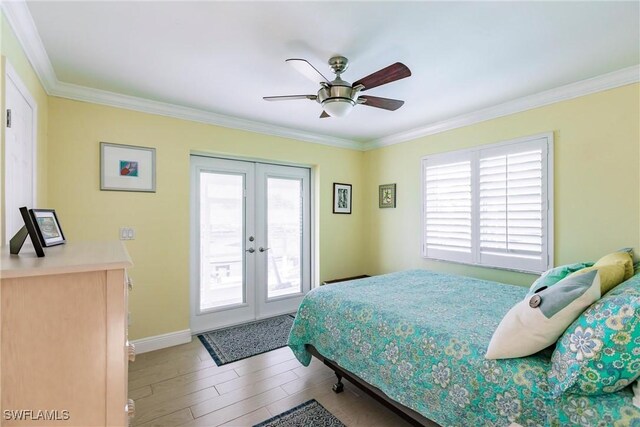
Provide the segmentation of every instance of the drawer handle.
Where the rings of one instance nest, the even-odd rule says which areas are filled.
[[[127,286],[129,291],[132,291],[133,287],[133,282],[131,278],[127,276],[126,281]]]
[[[136,353],[135,346],[133,343],[129,343],[127,340],[127,350],[128,358],[129,362],[133,362],[135,361]]]
[[[128,399],[127,405],[125,407],[125,411],[130,419],[133,419],[135,416],[135,403],[133,399]]]

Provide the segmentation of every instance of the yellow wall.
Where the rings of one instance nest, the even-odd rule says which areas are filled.
[[[4,17],[0,21],[0,82],[4,93],[3,63],[6,56],[38,102],[38,205],[57,209],[68,240],[93,240],[116,239],[121,226],[134,226],[137,240],[126,242],[136,266],[130,271],[136,285],[129,304],[133,318],[130,334],[135,339],[189,328],[189,155],[191,151],[312,165],[318,181],[316,185],[319,279],[324,280],[358,274],[376,274],[411,268],[426,268],[523,285],[529,284],[536,276],[512,272],[424,260],[420,255],[420,158],[426,155],[506,140],[552,130],[555,136],[555,264],[596,259],[604,253],[627,245],[640,249],[640,87],[636,84],[571,100],[400,144],[363,153],[58,98],[47,96]],[[157,194],[99,191],[99,141],[155,147],[157,151]],[[332,215],[332,182],[345,182],[354,184],[353,215]],[[397,209],[378,209],[377,185],[396,182],[398,191]]]
[[[65,232],[70,240],[116,239],[120,226],[136,227],[137,239],[126,243],[136,265],[131,274],[135,282],[135,292],[131,294],[132,339],[187,329],[189,316],[189,154],[192,150],[313,165],[319,179],[319,242],[320,276],[322,280],[364,273],[375,274],[411,268],[427,268],[524,285],[531,283],[535,276],[513,272],[423,260],[420,255],[420,158],[425,155],[511,139],[552,130],[555,136],[555,264],[595,259],[604,253],[625,246],[640,248],[640,197],[636,188],[640,180],[640,109],[639,105],[640,85],[636,84],[579,98],[400,144],[363,153],[91,104],[50,97],[49,102],[49,205],[59,212]],[[157,194],[104,192],[99,190],[99,141],[157,147]],[[354,183],[354,214],[349,216],[331,214],[332,182]],[[377,185],[394,182],[398,185],[398,208],[378,209]]]
[[[136,230],[136,240],[125,242],[135,265],[130,273],[134,281],[134,291],[129,298],[133,322],[129,330],[133,339],[177,331],[189,328],[189,177],[190,170],[189,155],[192,150],[311,165],[319,181],[319,277],[323,280],[361,274],[364,263],[362,252],[364,218],[362,172],[362,152],[325,146],[92,104],[49,97],[49,205],[56,210],[68,240],[101,240],[118,238],[119,227],[132,225]],[[157,148],[157,193],[100,191],[99,173],[100,141]],[[332,182],[353,183],[353,215],[332,215]]]
[[[5,81],[5,60],[11,64],[37,103],[37,111],[38,129],[36,137],[37,151],[36,155],[37,161],[37,199],[38,207],[44,207],[47,202],[47,151],[48,97],[14,33],[2,13],[0,13],[0,53],[2,57],[0,64],[0,98],[2,115],[4,116],[5,107],[4,103]],[[0,151],[2,158],[0,165],[0,188],[2,192],[0,199],[0,212],[4,212],[4,174],[2,166],[4,165],[4,125],[1,126]],[[0,241],[4,242],[4,218],[0,223]]]
[[[421,195],[420,182],[421,156],[506,140],[553,130],[555,141],[554,159],[555,255],[555,265],[584,260],[595,260],[607,252],[630,245],[640,252],[640,201],[638,189],[640,182],[640,85],[636,84],[594,94],[399,144],[366,152],[364,158],[365,207],[366,271],[375,274],[413,268],[426,268],[528,286],[536,276],[500,270],[466,266],[443,262],[429,261],[421,258]],[[377,185],[397,182],[397,209],[378,209]]]

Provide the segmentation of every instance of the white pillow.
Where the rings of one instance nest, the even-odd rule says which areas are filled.
[[[516,304],[504,317],[493,334],[486,353],[485,358],[490,359],[500,359],[522,357],[536,353],[553,344],[582,312],[601,297],[599,273],[595,270],[584,274],[566,277],[552,286],[533,295],[528,296],[522,301]]]

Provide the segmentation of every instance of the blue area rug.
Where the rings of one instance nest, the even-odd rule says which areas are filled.
[[[346,427],[343,423],[314,399],[312,399],[294,408],[273,417],[252,427],[309,427],[313,426],[332,427]]]
[[[287,314],[246,324],[230,327],[201,334],[198,337],[218,366],[229,363],[286,346],[289,334],[295,316]]]

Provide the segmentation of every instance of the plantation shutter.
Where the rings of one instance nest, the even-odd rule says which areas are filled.
[[[549,203],[552,186],[552,167],[549,153],[552,148],[552,133],[471,149],[423,157],[423,257],[531,272],[542,272],[551,267],[553,242],[552,212]]]
[[[485,264],[537,271],[542,269],[547,260],[542,258],[545,251],[545,224],[543,212],[547,207],[545,190],[546,184],[543,178],[546,146],[545,141],[536,141],[523,144],[515,144],[502,147],[480,150],[478,163],[479,175],[479,263]]]
[[[447,259],[463,262],[472,262],[472,168],[470,155],[458,155],[456,156],[444,156],[436,160],[426,163],[424,170],[424,219],[425,223],[424,232],[425,255],[432,258]]]

